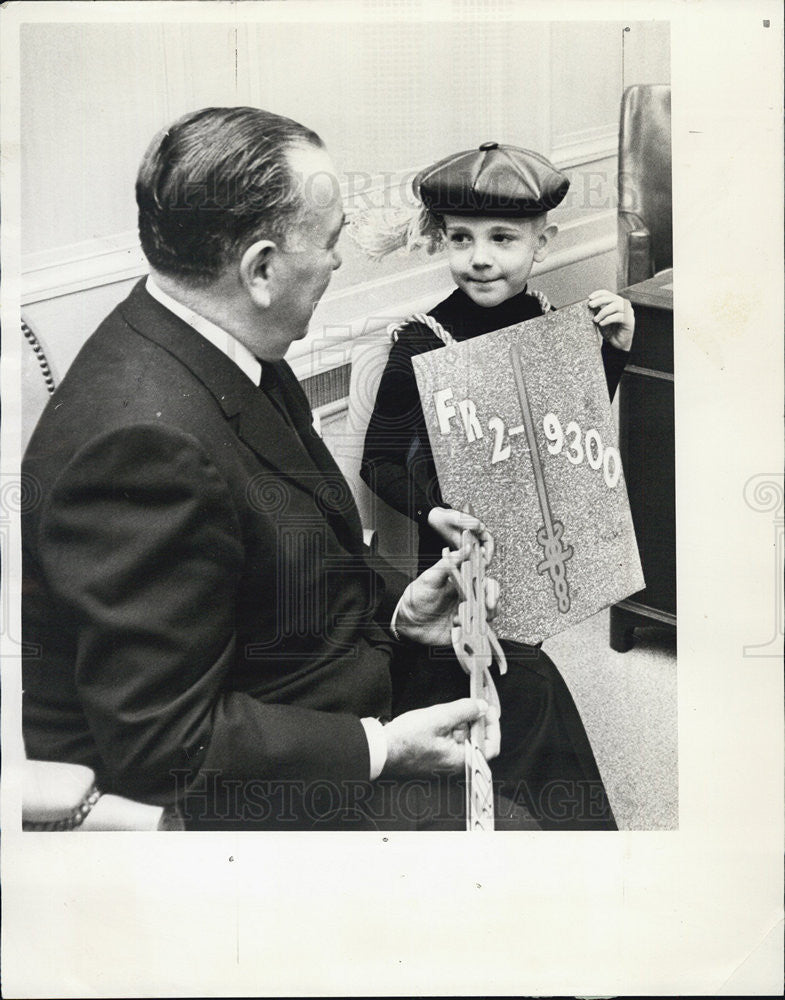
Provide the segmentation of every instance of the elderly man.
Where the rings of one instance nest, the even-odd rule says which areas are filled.
[[[334,167],[318,136],[295,122],[254,108],[208,109],[186,115],[153,139],[136,180],[140,237],[151,271],[87,341],[39,423],[26,455],[25,471],[40,483],[42,501],[24,520],[25,638],[37,652],[24,663],[24,728],[28,756],[85,763],[95,769],[100,789],[180,809],[189,828],[462,827],[460,790],[452,779],[463,771],[465,727],[485,714],[490,757],[500,752],[499,716],[481,700],[441,698],[437,685],[421,684],[430,667],[426,647],[448,645],[456,598],[450,572],[466,555],[454,552],[412,583],[368,560],[356,508],[341,473],[313,429],[308,402],[283,357],[292,342],[304,336],[314,308],[340,263],[337,245],[344,219]],[[549,759],[585,753],[580,720],[565,719],[557,733],[547,711],[556,681],[543,675],[539,688],[523,685],[503,777],[527,784],[525,745],[548,746]],[[505,801],[501,825],[532,827],[528,812]],[[590,826],[608,824],[607,803],[595,804]],[[574,774],[596,786],[599,775],[585,768]],[[442,660],[433,669],[461,672]]]

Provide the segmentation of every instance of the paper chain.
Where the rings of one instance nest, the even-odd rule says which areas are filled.
[[[467,530],[462,533],[461,545],[470,547],[470,555],[453,574],[460,598],[452,632],[452,643],[457,658],[470,680],[470,697],[483,699],[499,708],[498,694],[488,669],[495,656],[501,674],[505,674],[507,667],[505,655],[493,630],[488,624],[485,597],[485,558],[480,540],[473,532]],[[494,830],[494,814],[492,777],[485,755],[485,722],[482,718],[473,722],[465,747],[466,752],[465,765],[467,829],[471,831]],[[472,513],[471,508],[467,507],[465,512]]]

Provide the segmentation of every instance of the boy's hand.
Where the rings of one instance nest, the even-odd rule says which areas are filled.
[[[480,520],[473,516],[451,508],[434,507],[429,512],[427,520],[429,525],[440,534],[452,549],[460,548],[462,531],[469,529],[476,534],[482,545],[486,564],[490,562],[493,556],[494,546],[494,541],[484,524]]]
[[[449,646],[452,639],[452,630],[459,602],[459,596],[453,574],[470,555],[471,548],[468,544],[455,551],[451,551],[409,584],[402,596],[397,609],[396,630],[401,637],[427,646]],[[488,621],[492,621],[497,611],[499,591],[498,583],[495,579],[485,576],[485,602]]]
[[[604,339],[608,341],[612,346],[624,351],[629,351],[631,347],[635,325],[634,313],[630,302],[615,293],[603,289],[592,292],[588,299],[588,305],[595,313],[593,320],[597,324]]]

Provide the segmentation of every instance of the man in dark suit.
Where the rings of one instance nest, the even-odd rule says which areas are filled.
[[[483,702],[464,697],[434,705],[432,695],[393,704],[395,681],[429,645],[448,645],[457,596],[449,572],[466,554],[455,552],[411,583],[367,557],[357,511],[345,480],[314,430],[308,402],[283,357],[291,342],[304,336],[315,305],[341,261],[336,246],[344,221],[334,168],[318,136],[296,123],[254,108],[207,109],[185,116],[153,139],[137,178],[140,236],[151,270],[86,343],[38,424],[25,459],[25,473],[38,481],[42,500],[24,519],[24,629],[32,650],[24,666],[24,729],[28,757],[81,762],[94,768],[100,789],[180,809],[189,828],[464,825],[452,776],[463,772],[465,728],[483,713],[487,720],[489,757],[500,751],[498,714]],[[533,725],[551,692],[546,683],[523,713]],[[509,826],[532,825],[528,815],[510,807]]]

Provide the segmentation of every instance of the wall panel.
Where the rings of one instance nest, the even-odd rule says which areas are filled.
[[[563,22],[552,25],[550,31],[551,103],[551,152],[558,159],[564,157],[574,162],[589,157],[593,159],[614,149],[618,125],[619,103],[622,86],[622,42],[623,24],[580,24]]]
[[[23,252],[46,250],[123,232],[134,226],[133,184],[139,160],[152,135],[167,120],[169,88],[166,83],[166,54],[158,25],[49,24],[22,27],[22,80],[21,84]]]
[[[23,307],[61,375],[95,322],[146,268],[137,241],[133,182],[140,156],[155,131],[185,111],[201,106],[243,103],[268,107],[302,120],[320,132],[334,156],[344,184],[348,212],[367,206],[370,190],[400,200],[417,168],[441,155],[493,138],[542,150],[570,175],[572,186],[566,201],[552,216],[562,229],[535,283],[560,304],[580,298],[599,283],[612,284],[615,239],[617,118],[622,85],[631,82],[667,82],[669,69],[667,23],[527,23],[521,22],[358,24],[296,23],[238,24],[224,23],[29,25],[23,30]],[[346,363],[352,338],[384,326],[414,308],[428,308],[451,288],[445,261],[419,254],[371,262],[344,237],[344,261],[316,315],[308,339],[294,346],[290,358],[303,379]]]

